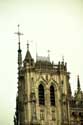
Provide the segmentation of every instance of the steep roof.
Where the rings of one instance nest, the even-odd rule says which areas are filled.
[[[27,50],[25,57],[24,62],[32,64],[33,60],[33,59],[29,50],[29,46],[28,45]]]
[[[27,62],[30,62],[28,61],[32,59],[30,52],[28,51],[30,50],[27,50],[26,55],[24,60]]]

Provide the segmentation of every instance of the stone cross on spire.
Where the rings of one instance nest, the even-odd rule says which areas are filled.
[[[18,32],[16,32],[14,33],[18,35],[18,38],[19,50],[21,49],[20,46],[20,36],[24,34],[20,32],[19,29],[20,25],[18,23],[17,27],[18,25]]]
[[[18,70],[20,70],[22,66],[22,57],[20,44],[20,36],[24,34],[19,31],[19,27],[20,25],[18,23],[18,32],[16,32],[14,33],[18,35]]]

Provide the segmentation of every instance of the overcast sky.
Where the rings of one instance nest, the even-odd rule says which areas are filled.
[[[62,60],[62,56],[64,56],[65,63],[66,61],[68,65],[68,71],[71,72],[71,77],[70,81],[72,88],[73,91],[76,90],[76,85],[77,85],[76,81],[78,73],[80,77],[81,87],[83,91],[83,61],[82,57],[83,43],[83,12],[83,4],[82,0],[29,0],[0,0],[0,61],[0,113],[0,125],[13,125],[13,118],[15,110],[15,103],[17,88],[17,58],[18,40],[17,36],[13,33],[17,31],[17,25],[20,24],[20,31],[24,33],[24,34],[21,38],[21,45],[23,57],[23,60],[25,55],[27,46],[26,47],[27,41],[27,40],[31,41],[32,40],[34,42],[30,42],[30,50],[33,57],[35,58],[36,52],[36,47],[37,49],[38,55],[47,56],[47,52],[48,48],[51,52],[50,53],[51,62],[53,60],[56,64],[57,62]]]

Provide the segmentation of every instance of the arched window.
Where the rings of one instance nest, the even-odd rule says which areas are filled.
[[[50,89],[50,102],[52,106],[55,106],[55,97],[54,88],[51,84]]]
[[[39,99],[39,103],[40,105],[44,105],[45,103],[44,92],[44,88],[42,84],[40,84],[38,89]]]

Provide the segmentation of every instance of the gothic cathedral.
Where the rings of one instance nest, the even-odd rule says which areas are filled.
[[[27,50],[24,61],[22,61],[22,56],[20,44],[20,35],[23,35],[19,32],[19,28],[17,33],[19,38],[18,58],[18,88],[16,100],[16,110],[14,118],[14,125],[83,125],[83,93],[81,90],[79,76],[77,78],[77,89],[74,95],[75,96],[72,96],[70,83],[69,81],[70,77],[70,73],[67,70],[67,63],[64,62],[64,60],[55,64],[54,63],[50,61],[50,57],[43,57],[37,56],[36,61],[32,58],[29,48],[29,45],[27,45]]]

